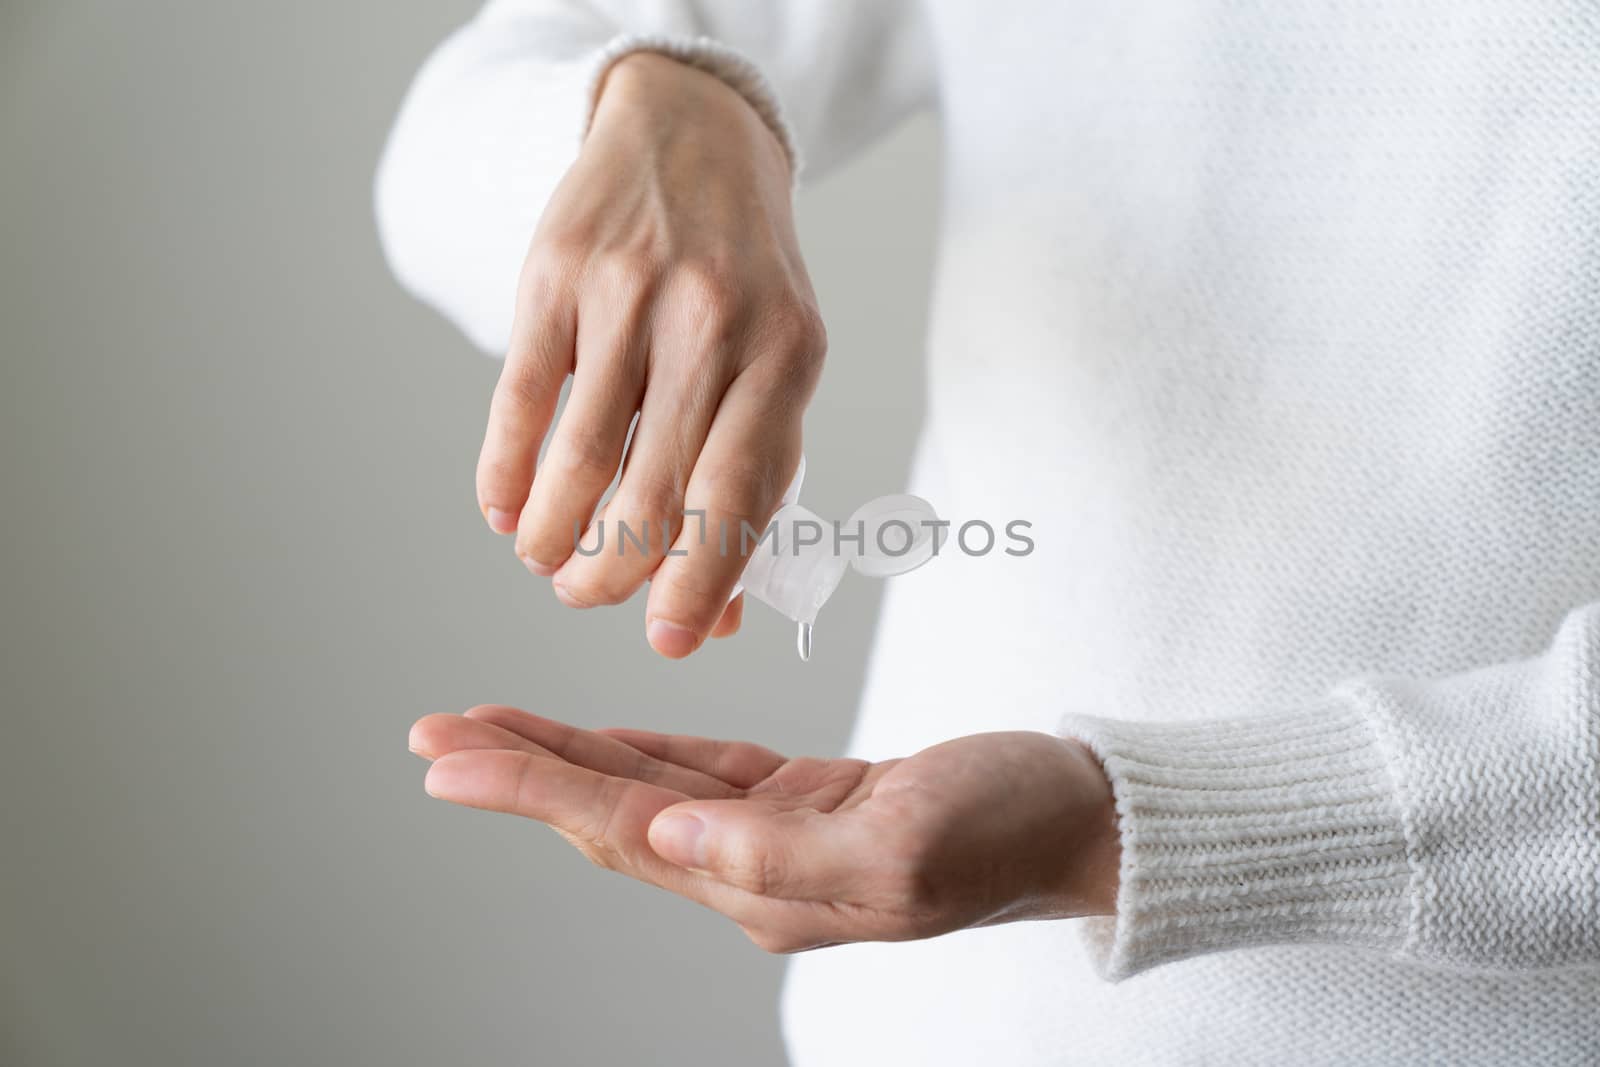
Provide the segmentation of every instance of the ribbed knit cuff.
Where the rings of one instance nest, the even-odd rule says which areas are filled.
[[[1348,703],[1331,701],[1292,715],[1215,722],[1147,724],[1068,716],[1059,731],[1086,742],[1102,761],[1113,786],[1123,846],[1116,917],[1084,920],[1084,931],[1097,969],[1106,979],[1121,979],[1170,961],[1231,948],[1312,942],[1397,950],[1404,946],[1411,923],[1411,871],[1394,783],[1372,723]]]
[[[622,35],[612,40],[596,57],[587,94],[589,113],[583,125],[586,134],[593,116],[602,82],[612,66],[626,56],[639,52],[657,53],[717,77],[741,95],[777,138],[789,161],[793,181],[797,186],[802,168],[802,159],[797,138],[784,114],[776,91],[760,68],[741,53],[712,38],[650,34],[646,35]]]

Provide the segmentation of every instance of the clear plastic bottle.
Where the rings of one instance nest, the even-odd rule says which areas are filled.
[[[802,661],[810,658],[813,626],[820,611],[850,568],[870,577],[887,577],[911,572],[937,554],[943,529],[931,504],[921,498],[904,494],[879,497],[859,507],[843,524],[830,523],[797,502],[806,467],[804,459],[762,541],[741,538],[740,550],[750,554],[741,582],[742,591],[798,623],[797,644]]]

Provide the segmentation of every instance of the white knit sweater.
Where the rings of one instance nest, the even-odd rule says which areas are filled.
[[[991,728],[1061,729],[1091,741],[1114,777],[1126,851],[1116,920],[1008,925],[914,944],[849,946],[797,958],[783,1000],[789,1048],[798,1064],[1600,1063],[1600,405],[1600,17],[1589,0],[1348,0],[900,3],[878,0],[497,0],[431,58],[404,109],[379,181],[380,222],[398,275],[492,352],[504,346],[519,260],[546,195],[577,150],[596,73],[628,48],[658,47],[727,78],[818,171],[921,107],[939,109],[949,162],[930,357],[930,406],[913,488],[954,518],[1032,519],[1038,548],[1029,558],[945,558],[890,587],[853,752],[871,759]],[[951,605],[971,605],[972,628],[947,627]]]

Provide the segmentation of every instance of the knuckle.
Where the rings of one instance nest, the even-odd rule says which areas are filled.
[[[741,288],[733,271],[704,260],[676,265],[670,285],[671,314],[686,325],[688,334],[698,342],[688,349],[694,359],[705,360],[714,352],[730,343],[740,330],[743,318],[743,300]]]
[[[563,427],[552,455],[546,459],[555,468],[554,472],[563,479],[591,483],[595,481],[609,482],[614,474],[618,462],[613,443],[602,433],[586,427]]]
[[[715,259],[703,257],[679,263],[674,269],[673,284],[676,298],[689,307],[710,315],[726,314],[740,305],[742,288],[736,271],[729,265]]]
[[[586,270],[585,287],[598,290],[601,295],[610,300],[639,293],[648,286],[659,270],[654,257],[647,253],[629,249],[607,251],[595,257]]]
[[[772,355],[768,373],[771,393],[776,411],[797,415],[804,410],[819,381],[823,363],[821,357],[790,350],[779,350]]]
[[[563,595],[563,599],[575,606],[583,607],[620,604],[627,600],[637,586],[637,580],[629,581],[618,574],[616,568],[608,566],[600,568],[588,567],[579,569],[571,575],[563,575],[558,591]]]
[[[776,477],[769,465],[734,461],[723,461],[709,468],[699,479],[698,490],[714,512],[733,522],[743,521],[758,525],[769,518],[774,504],[781,495],[782,489],[776,485]]]
[[[694,629],[708,630],[717,620],[726,606],[726,590],[731,590],[736,580],[732,575],[720,578],[704,565],[689,566],[692,560],[678,558],[667,561],[677,566],[660,566],[653,579],[652,611]]]
[[[525,493],[527,488],[525,474],[517,464],[508,459],[486,457],[478,467],[477,480],[480,487],[490,493],[520,489]]]
[[[580,274],[586,253],[585,245],[571,236],[543,237],[530,246],[519,277],[519,289],[522,300],[538,302],[548,301],[568,291],[576,277]]]
[[[766,896],[774,892],[782,883],[783,875],[781,863],[774,850],[743,845],[735,847],[722,861],[723,874],[730,883],[754,895]]]
[[[810,357],[820,356],[827,348],[827,334],[821,314],[811,302],[797,296],[774,302],[766,308],[763,314],[763,326],[784,349]]]
[[[771,387],[778,396],[780,407],[785,408],[804,403],[813,391],[820,376],[826,354],[826,337],[819,317],[813,309],[803,306],[794,306],[778,313],[779,324],[771,334],[770,356],[766,361]]]
[[[684,490],[681,481],[670,473],[649,474],[634,472],[627,478],[610,505],[611,511],[635,521],[649,521],[658,526],[664,520],[671,522],[674,527],[680,524],[684,495]]]
[[[502,411],[508,408],[515,413],[521,413],[537,408],[544,401],[547,390],[545,379],[530,368],[516,368],[508,365],[497,384],[493,398],[493,407]]]
[[[578,532],[572,528],[562,529],[559,521],[542,508],[537,510],[525,533],[519,533],[514,549],[517,556],[526,562],[533,563],[552,571],[562,566],[573,553]]]

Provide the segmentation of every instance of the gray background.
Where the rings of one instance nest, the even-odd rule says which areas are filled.
[[[681,665],[654,659],[642,639],[642,603],[583,615],[565,611],[482,525],[473,502],[471,474],[494,365],[397,290],[384,272],[371,224],[370,176],[391,115],[420,58],[473,4],[5,1],[0,7],[0,496],[4,771],[0,778],[0,1062],[8,1065],[773,1063],[782,1059],[773,1007],[782,969],[717,916],[588,866],[544,827],[428,801],[405,731],[419,714],[502,700],[591,725],[630,724],[757,739],[791,752],[834,753],[844,742],[861,676],[878,589],[848,581],[819,629],[816,661],[799,664],[788,624],[753,606],[743,635]],[[901,485],[921,402],[916,379],[934,206],[934,134],[924,122],[802,197],[803,234],[832,338],[830,368],[808,422],[808,504],[832,515]]]

